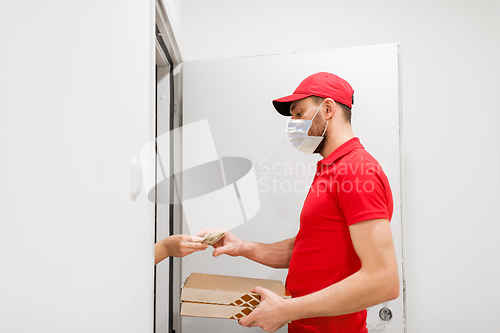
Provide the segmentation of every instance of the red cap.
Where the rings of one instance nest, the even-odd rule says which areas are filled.
[[[354,103],[353,98],[354,91],[348,82],[334,74],[323,72],[312,74],[302,81],[292,95],[273,100],[273,104],[276,110],[281,114],[285,116],[290,116],[290,106],[291,102],[311,96],[316,96],[326,98],[330,98],[351,108],[353,103]]]

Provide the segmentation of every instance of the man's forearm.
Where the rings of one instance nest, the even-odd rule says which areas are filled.
[[[278,242],[269,244],[254,242],[245,242],[243,247],[242,256],[254,261],[273,268],[288,268],[293,248],[295,237]]]
[[[388,276],[387,274],[369,274],[361,270],[341,281],[326,288],[311,294],[289,300],[289,308],[291,320],[306,318],[328,316],[336,316],[356,312],[398,297],[399,291],[399,279],[397,275]]]

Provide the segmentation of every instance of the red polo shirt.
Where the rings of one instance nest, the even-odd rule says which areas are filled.
[[[328,156],[318,162],[315,176],[303,205],[300,217],[300,229],[296,238],[290,262],[286,285],[293,297],[303,296],[325,288],[342,280],[361,269],[361,262],[355,251],[350,237],[349,226],[358,222],[371,219],[391,219],[393,211],[392,193],[386,176],[378,162],[364,148],[358,138],[354,137],[342,144]],[[358,312],[339,316],[310,318],[294,321],[288,327],[288,333],[326,333],[330,332],[341,333],[355,333],[368,332],[366,325],[366,309]]]

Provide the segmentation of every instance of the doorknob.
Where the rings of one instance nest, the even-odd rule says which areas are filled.
[[[389,321],[392,317],[392,312],[389,308],[385,307],[383,307],[379,312],[379,316],[381,320],[385,321]]]

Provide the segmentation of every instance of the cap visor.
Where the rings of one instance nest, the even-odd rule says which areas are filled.
[[[291,116],[290,111],[290,106],[292,102],[298,100],[311,96],[312,95],[306,94],[294,94],[287,96],[274,100],[273,101],[273,105],[277,111],[281,114],[285,116]]]

